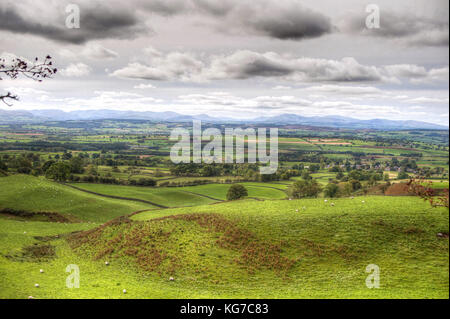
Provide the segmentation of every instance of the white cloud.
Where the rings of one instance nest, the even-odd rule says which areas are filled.
[[[293,88],[290,86],[285,86],[279,85],[272,88],[274,90],[290,90]]]
[[[202,82],[216,80],[241,80],[255,78],[274,78],[280,80],[295,82],[333,82],[338,83],[383,82],[400,84],[404,81],[442,81],[449,68],[427,70],[425,67],[412,64],[402,64],[379,66],[362,65],[355,58],[349,57],[336,60],[301,57],[290,55],[283,55],[273,52],[260,53],[248,50],[240,50],[228,55],[213,55],[200,57],[196,54],[179,52],[173,52],[165,54],[152,48],[146,50],[150,56],[147,63],[134,62],[123,68],[115,71],[111,74],[117,77],[163,81]],[[359,87],[347,88],[348,92],[362,91],[375,93],[375,88]],[[322,90],[345,90],[345,86],[338,89],[334,87],[323,87]]]
[[[70,64],[64,69],[59,72],[64,76],[69,77],[83,77],[89,75],[91,71],[91,68],[87,65],[83,63],[79,62],[80,63],[74,63]]]
[[[118,53],[112,50],[106,48],[98,44],[94,44],[90,43],[82,50],[82,55],[91,59],[105,60],[109,60],[117,58],[119,56]]]
[[[134,89],[144,89],[142,90],[149,89],[155,89],[156,87],[154,85],[150,84],[145,84],[141,83],[141,84],[134,86]]]

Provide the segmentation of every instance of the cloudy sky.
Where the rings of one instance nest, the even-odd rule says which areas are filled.
[[[130,0],[126,1],[104,0],[0,0],[0,56],[7,58],[17,56],[29,59],[51,55],[59,71],[53,79],[40,83],[26,79],[0,80],[0,93],[11,91],[20,95],[20,100],[11,107],[0,105],[4,109],[58,109],[65,110],[110,109],[144,111],[175,111],[180,113],[243,118],[291,113],[307,116],[340,115],[363,119],[384,118],[403,120],[418,120],[448,125],[449,86],[449,9],[447,1],[441,0],[342,0]],[[376,4],[380,11],[380,28],[367,28],[366,19],[373,11],[366,12],[367,4]],[[78,5],[80,12],[80,28],[67,28],[66,20],[71,18],[70,3]]]

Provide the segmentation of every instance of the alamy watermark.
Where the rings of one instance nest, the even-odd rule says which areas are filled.
[[[225,128],[225,133],[223,137],[221,130],[214,128],[209,128],[203,131],[201,121],[193,121],[192,134],[188,129],[182,128],[175,129],[171,132],[170,141],[178,141],[171,147],[170,157],[173,163],[204,163],[208,164],[215,163],[245,163],[247,154],[247,163],[255,163],[268,164],[260,167],[260,174],[275,174],[278,168],[278,128],[269,128],[269,138],[267,138],[268,129],[264,128],[255,129],[251,128],[244,129],[240,128]],[[202,149],[202,141],[209,141]],[[248,147],[247,152],[245,147],[246,139]],[[269,148],[266,146],[269,142]]]
[[[369,274],[366,279],[366,287],[370,289],[374,288],[379,289],[380,287],[380,269],[378,265],[374,264],[369,264],[366,268],[366,273],[370,273]]]
[[[80,9],[78,5],[74,4],[68,4],[65,9],[65,12],[68,14],[65,21],[65,24],[68,29],[79,29],[80,27]]]
[[[367,28],[370,29],[379,29],[380,27],[380,9],[378,5],[374,4],[370,4],[366,6],[366,13],[370,13],[369,14],[366,18],[365,23]]]
[[[66,267],[66,272],[70,273],[66,278],[66,287],[70,289],[75,288],[80,288],[80,270],[77,264],[71,264]]]

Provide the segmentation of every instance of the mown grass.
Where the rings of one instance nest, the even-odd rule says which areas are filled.
[[[286,193],[282,190],[284,185],[272,185],[274,184],[267,185],[264,183],[239,183],[245,186],[248,192],[248,197],[263,199],[282,199],[286,197]],[[230,185],[226,184],[210,184],[208,185],[203,185],[187,187],[183,187],[183,191],[184,190],[222,200],[226,200],[226,196]]]
[[[128,214],[137,211],[156,208],[154,206],[143,203],[106,198],[89,194],[49,181],[44,178],[40,178],[24,175],[14,175],[6,177],[0,178],[0,208],[8,208],[33,212],[38,212],[42,211],[51,212],[56,212],[65,215],[71,215],[85,221],[89,221],[104,222],[116,217]]]
[[[129,186],[109,185],[99,184],[77,183],[74,186],[94,192],[107,195],[141,199],[146,200],[161,205],[169,207],[191,206],[208,204],[216,202],[216,201],[200,196],[182,191],[183,188],[157,188],[143,187]]]

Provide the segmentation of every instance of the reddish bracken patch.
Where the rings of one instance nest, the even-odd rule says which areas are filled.
[[[263,268],[278,271],[287,271],[297,262],[281,255],[282,251],[280,244],[275,244],[262,241],[255,237],[250,231],[240,228],[233,222],[226,219],[220,215],[216,214],[190,214],[188,215],[181,215],[171,216],[168,218],[186,220],[195,222],[201,226],[207,228],[209,231],[222,233],[222,236],[216,242],[220,247],[232,250],[236,250],[241,252],[241,256],[235,261],[249,270],[249,272],[253,272],[257,269]]]
[[[209,233],[218,234],[215,244],[222,248],[238,252],[239,256],[233,261],[252,274],[259,269],[267,269],[279,272],[286,272],[294,265],[296,261],[283,256],[281,244],[276,244],[260,240],[250,231],[241,228],[235,223],[218,214],[186,214],[165,217],[143,222],[133,222],[125,217],[119,218],[92,230],[73,234],[69,239],[69,244],[73,249],[82,251],[93,250],[92,258],[100,259],[112,256],[119,256],[131,258],[143,271],[175,274],[184,264],[183,256],[169,249],[167,243],[176,241],[176,232],[183,232],[183,229],[171,223],[167,224],[166,221],[180,221],[193,222],[203,228]],[[117,227],[117,232],[112,230]]]
[[[409,186],[405,183],[394,183],[396,184],[392,184],[390,187],[389,186],[385,192],[385,195],[390,196],[410,196],[412,195],[409,189]]]

